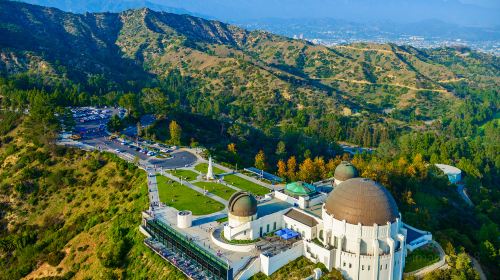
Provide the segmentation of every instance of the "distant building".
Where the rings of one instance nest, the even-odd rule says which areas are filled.
[[[453,166],[448,165],[444,164],[435,164],[435,166],[441,170],[446,176],[448,176],[449,181],[454,184],[458,183],[462,178],[461,174],[462,172],[461,170]]]

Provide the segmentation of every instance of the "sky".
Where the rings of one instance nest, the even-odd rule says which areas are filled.
[[[254,20],[274,18],[287,19],[338,19],[351,22],[364,23],[378,22],[411,23],[433,20],[465,26],[500,28],[500,0],[19,0],[31,3],[60,8],[64,10],[75,12],[96,11],[116,11],[147,6],[154,9],[182,13],[189,13],[199,16],[233,23],[246,22]]]
[[[336,18],[359,22],[382,21],[407,22],[415,22],[432,19],[437,19],[445,22],[468,26],[500,26],[500,0],[149,0],[163,5],[182,8],[222,20],[234,21],[264,18]]]
[[[498,0],[461,0],[460,2],[467,4],[473,4],[484,7],[500,7],[500,1]]]

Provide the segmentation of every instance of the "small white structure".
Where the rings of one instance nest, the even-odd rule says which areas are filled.
[[[461,175],[462,171],[456,167],[444,164],[435,164],[435,166],[441,170],[444,174],[448,176],[449,181],[454,184],[458,183],[461,179],[462,176]]]
[[[188,228],[192,226],[192,212],[190,211],[185,210],[183,211],[179,211],[177,215],[177,227],[181,228],[182,229]]]
[[[314,274],[313,278],[316,280],[319,280],[321,278],[322,274],[322,272],[320,268],[315,268],[313,271],[313,276]]]
[[[215,178],[213,172],[213,166],[212,159],[210,156],[209,160],[207,173],[206,178],[208,180],[214,180]]]

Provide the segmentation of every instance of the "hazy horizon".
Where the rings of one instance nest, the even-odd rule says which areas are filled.
[[[334,18],[358,22],[381,21],[389,21],[407,23],[433,19],[465,26],[500,26],[500,4],[492,0],[483,0],[476,3],[472,0],[344,0],[310,0],[306,1],[294,0],[256,0],[252,1],[236,0],[152,0],[152,2],[167,6],[185,9],[189,11],[207,15],[223,20],[233,21],[268,18]]]
[[[160,10],[181,13],[188,13],[204,17],[223,21],[236,22],[271,18],[290,19],[315,19],[330,18],[362,23],[377,21],[386,21],[398,23],[412,23],[430,20],[437,20],[447,23],[465,26],[488,27],[500,27],[500,1],[490,0],[351,0],[255,0],[251,1],[243,0],[137,0],[103,1],[94,0],[88,1],[46,0],[25,0],[24,2],[55,7],[72,12],[117,11],[131,8],[148,7]]]

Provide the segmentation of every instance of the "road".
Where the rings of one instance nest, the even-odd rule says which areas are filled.
[[[476,259],[469,255],[469,256],[471,259],[472,264],[475,270],[479,273],[480,279],[481,280],[487,280],[486,276],[480,264]]]
[[[469,206],[473,207],[474,205],[472,201],[469,197],[466,192],[465,184],[457,184],[457,190],[459,194],[462,198]]]

